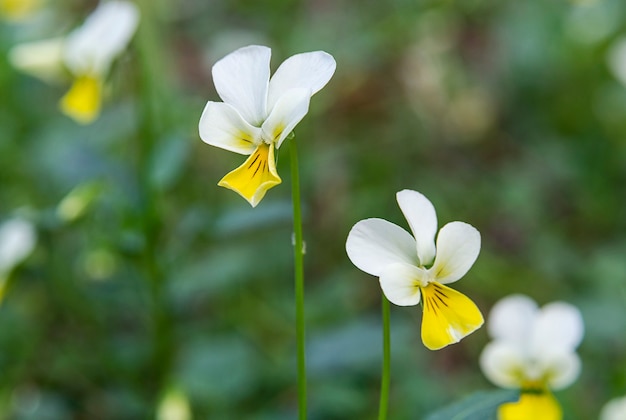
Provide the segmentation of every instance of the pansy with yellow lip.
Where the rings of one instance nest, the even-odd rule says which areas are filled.
[[[328,53],[320,51],[297,54],[284,61],[270,79],[270,63],[271,51],[268,47],[252,45],[238,49],[215,63],[212,69],[213,80],[218,94],[223,102],[208,102],[200,118],[199,133],[202,140],[208,144],[237,153],[250,156],[241,166],[224,176],[218,185],[234,190],[243,197],[254,207],[259,203],[269,189],[281,183],[276,167],[276,151],[294,128],[308,112],[310,98],[328,83],[336,68],[335,60]]]
[[[68,70],[73,79],[73,85],[60,101],[61,110],[76,121],[83,124],[89,124],[98,117],[101,107],[103,86],[113,60],[125,49],[136,30],[139,19],[139,11],[136,5],[128,1],[116,0],[101,3],[80,27],[63,37],[21,44],[11,50],[9,57],[13,65],[23,71],[46,80],[55,80],[61,78],[63,69]]]
[[[422,340],[427,349],[436,350],[457,342],[479,328],[483,323],[482,313],[469,298],[445,285],[461,279],[472,266],[479,254],[481,242],[480,233],[471,225],[461,222],[451,222],[442,227],[437,236],[437,216],[432,204],[422,193],[404,189],[396,194],[397,201],[410,226],[413,235],[396,225],[383,219],[373,218],[360,221],[350,231],[346,245],[347,254],[354,265],[365,272],[378,277],[383,292],[389,301],[400,306],[411,306],[423,302]]]
[[[584,328],[582,317],[577,308],[564,302],[553,302],[540,309],[533,300],[523,295],[512,295],[502,299],[494,305],[488,318],[487,330],[494,340],[485,347],[480,358],[480,364],[484,374],[493,383],[504,388],[521,389],[521,394],[519,402],[507,403],[500,406],[498,412],[498,420],[534,419],[541,420],[558,420],[562,418],[562,410],[550,391],[565,388],[575,381],[580,372],[581,362],[575,351],[583,338]]]

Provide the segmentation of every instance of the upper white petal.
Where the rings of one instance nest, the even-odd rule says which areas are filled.
[[[480,251],[481,241],[480,233],[472,226],[463,222],[452,222],[445,225],[440,231],[437,238],[437,251],[434,263],[430,270],[429,270],[437,281],[443,284],[450,283],[458,280],[466,274],[477,258]]]
[[[569,352],[574,350],[581,342],[584,334],[584,325],[581,313],[575,306],[564,302],[554,302],[544,306],[537,315],[530,344],[532,353],[538,355],[555,352]]]
[[[506,340],[519,347],[527,347],[532,334],[534,323],[538,310],[537,304],[527,296],[516,294],[501,299],[493,306],[488,317],[487,328],[490,335],[495,339]]]
[[[246,121],[255,126],[260,126],[267,116],[267,96],[269,80],[271,51],[268,47],[252,45],[236,50],[215,63],[212,69],[213,80],[217,91],[221,99],[235,107]]]
[[[290,57],[282,63],[272,77],[269,84],[268,109],[271,110],[282,95],[294,88],[303,88],[309,90],[311,95],[313,95],[325,86],[333,75],[336,68],[336,63],[333,57],[328,53],[321,51],[302,53]]]
[[[253,126],[246,122],[237,111],[230,105],[226,103],[208,102],[201,116],[199,123],[199,133],[202,140],[208,144],[238,153],[248,155],[254,151],[261,140],[261,129]]]
[[[426,274],[424,270],[410,264],[398,263],[387,265],[383,270],[379,280],[383,292],[389,301],[399,306],[410,306],[417,305],[420,301],[421,294],[419,286],[424,285],[423,279]]]
[[[267,141],[275,142],[277,149],[281,146],[283,141],[308,112],[310,97],[310,91],[306,89],[292,89],[283,95],[276,104],[268,117],[262,126],[263,138]]]
[[[425,196],[418,192],[411,190],[402,190],[395,195],[400,208],[408,222],[416,240],[417,254],[421,265],[426,266],[432,264],[436,252],[435,245],[435,235],[437,231],[437,220],[435,208],[432,204]]]
[[[415,243],[413,238],[408,232],[396,225],[383,219],[372,218],[360,221],[350,230],[346,244],[346,249],[348,256],[355,266],[367,273],[380,277],[387,266],[396,263],[403,263],[416,266]]]
[[[511,346],[508,342],[496,340],[488,344],[481,353],[479,361],[481,369],[487,378],[496,385],[506,388],[516,388],[520,387],[522,378],[520,377],[519,373],[524,371],[525,361],[524,356],[516,346]]]
[[[101,3],[96,9],[86,20],[83,25],[67,36],[64,59],[67,66],[75,74],[94,73],[100,75],[105,74],[114,58],[126,48],[136,29],[139,21],[139,11],[136,5],[130,2],[118,0]]]

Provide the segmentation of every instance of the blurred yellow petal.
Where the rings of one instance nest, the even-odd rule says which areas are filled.
[[[70,117],[82,124],[89,124],[98,117],[100,111],[102,96],[102,84],[99,78],[91,76],[81,76],[76,78],[72,86],[65,96],[61,100],[60,105],[63,112]]]
[[[522,393],[518,402],[508,403],[502,404],[498,410],[498,420],[562,420],[562,411],[557,401],[551,393],[547,392],[541,393]]]
[[[471,300],[463,294],[436,282],[431,282],[425,287],[421,287],[423,300],[422,340],[425,346],[433,351],[457,342],[479,328],[484,322],[481,312]]]
[[[20,20],[24,19],[28,17],[40,8],[42,1],[40,0],[0,0],[0,14],[4,16],[9,19],[16,20]]]
[[[281,179],[278,175],[276,169],[274,153],[275,146],[263,143],[258,147],[242,165],[228,174],[219,181],[218,185],[233,190],[243,197],[254,207],[259,203],[269,189],[281,183]]]

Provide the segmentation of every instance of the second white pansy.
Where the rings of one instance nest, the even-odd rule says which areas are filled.
[[[373,218],[360,221],[353,227],[348,236],[346,247],[349,258],[359,269],[378,277],[385,296],[393,303],[400,306],[415,305],[423,301],[422,339],[426,347],[435,350],[457,342],[483,325],[483,317],[476,305],[468,297],[444,285],[457,281],[463,277],[471,267],[479,254],[481,241],[479,232],[471,225],[461,222],[452,222],[445,225],[434,240],[437,232],[437,219],[435,210],[431,202],[417,191],[404,190],[397,193],[397,201],[410,226],[413,235],[386,220]]]
[[[270,64],[271,50],[267,47],[254,45],[241,48],[221,59],[213,67],[212,71],[215,87],[223,102],[208,102],[200,118],[199,133],[202,140],[208,144],[241,154],[250,156],[242,165],[222,178],[218,185],[234,190],[247,200],[254,208],[270,188],[281,183],[276,167],[276,150],[307,113],[311,96],[327,84],[334,73],[336,64],[332,56],[322,51],[297,54],[284,61],[270,79]]]
[[[521,389],[522,393],[519,402],[503,404],[499,409],[500,418],[504,420],[523,418],[536,418],[533,413],[540,413],[546,419],[560,419],[562,415],[560,407],[550,391],[561,389],[573,383],[580,373],[581,363],[575,350],[582,340],[584,331],[582,316],[576,307],[563,302],[553,302],[540,309],[533,300],[523,295],[513,295],[504,298],[494,305],[488,320],[488,331],[494,340],[485,347],[480,358],[480,364],[485,376],[495,384],[505,388]]]

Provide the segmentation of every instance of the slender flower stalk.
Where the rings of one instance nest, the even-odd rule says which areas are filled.
[[[304,243],[303,239],[300,194],[297,148],[294,138],[290,144],[291,171],[292,183],[293,220],[294,230],[294,263],[296,323],[297,360],[298,382],[299,419],[305,419],[307,402],[306,397],[306,390],[307,386],[306,377],[305,329],[304,304],[304,266],[303,262],[304,250]]]
[[[381,385],[379,405],[379,411],[378,420],[386,420],[388,411],[388,404],[390,385],[390,361],[391,357],[390,352],[391,348],[390,341],[390,303],[386,297],[382,294],[382,310],[383,332],[383,355],[381,381]]]

